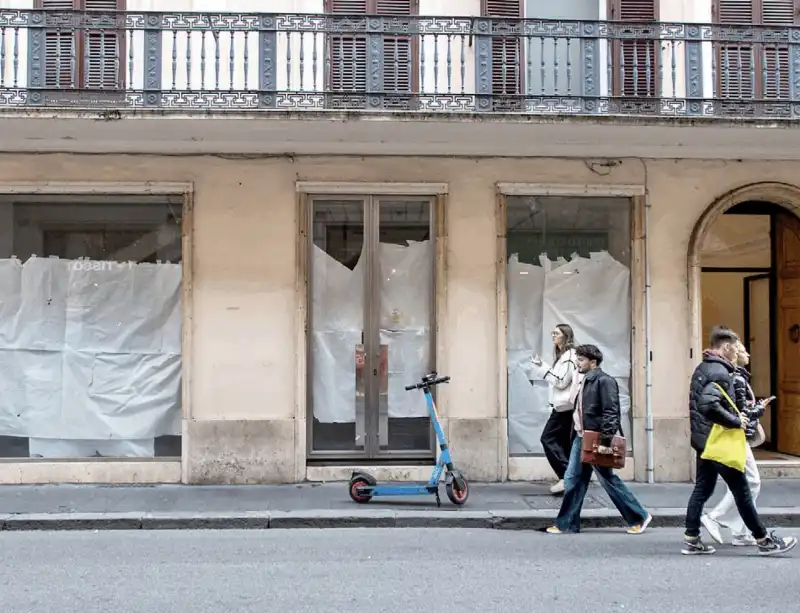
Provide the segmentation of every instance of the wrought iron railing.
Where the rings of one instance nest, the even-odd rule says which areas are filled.
[[[196,110],[289,109],[403,110],[433,112],[509,112],[562,115],[667,115],[784,118],[800,117],[800,27],[727,26],[690,23],[646,23],[495,19],[476,17],[422,16],[399,17],[292,14],[156,12],[52,12],[0,9],[0,107],[161,108]]]

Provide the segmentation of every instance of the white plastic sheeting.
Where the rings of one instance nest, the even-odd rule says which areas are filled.
[[[552,360],[552,347],[549,331],[560,322],[572,325],[577,343],[595,343],[604,353],[603,369],[616,378],[619,384],[623,429],[628,435],[630,406],[629,382],[630,372],[630,273],[628,268],[615,260],[607,252],[591,253],[589,258],[573,256],[570,261],[560,258],[552,262],[544,255],[540,256],[540,265],[520,263],[516,254],[510,257],[508,263],[508,395],[509,451],[513,455],[543,452],[539,438],[550,411],[548,404],[548,385],[538,370],[531,368],[531,357],[538,353],[547,361]]]
[[[23,264],[17,259],[0,259],[0,435],[31,438],[31,454],[50,458],[62,445],[51,452],[35,451],[36,446],[49,447],[45,440],[75,441],[72,455],[80,456],[81,441],[130,441],[131,445],[141,444],[161,435],[180,435],[181,339],[181,264],[142,264],[32,257]]]
[[[433,249],[430,240],[405,245],[379,244],[378,257],[380,269],[380,343],[388,346],[388,413],[391,418],[419,417],[427,415],[425,404],[416,396],[405,391],[404,386],[419,379],[430,368],[431,346],[430,326],[433,282]],[[363,254],[352,271],[315,245],[312,258],[313,292],[312,315],[313,328],[311,341],[314,417],[324,423],[353,423],[356,415],[356,377],[355,364],[356,346],[362,342],[364,303],[364,259]]]

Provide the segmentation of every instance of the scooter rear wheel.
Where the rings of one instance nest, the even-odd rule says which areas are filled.
[[[358,492],[358,488],[370,486],[370,484],[364,478],[356,478],[358,479],[351,480],[349,484],[349,495],[354,502],[361,504],[368,503],[372,498],[372,494],[363,494]]]
[[[446,493],[451,502],[457,505],[462,505],[467,502],[469,495],[469,485],[466,479],[467,478],[461,477],[464,486],[463,489],[458,488],[455,479],[446,484]]]

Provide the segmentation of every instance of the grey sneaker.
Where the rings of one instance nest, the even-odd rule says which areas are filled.
[[[716,551],[713,546],[705,545],[699,537],[693,537],[685,536],[681,554],[686,555],[707,555],[714,554]]]
[[[745,534],[747,535],[735,536],[732,537],[732,545],[734,546],[741,547],[756,546],[757,542],[755,538],[749,534]]]
[[[720,525],[718,521],[707,514],[703,514],[701,517],[701,523],[713,540],[719,544],[723,544],[723,539],[721,533]]]
[[[769,534],[766,538],[758,542],[758,554],[763,556],[778,555],[786,553],[794,549],[797,544],[797,538],[793,537],[777,537],[774,532]]]

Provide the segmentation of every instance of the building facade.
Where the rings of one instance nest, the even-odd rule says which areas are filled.
[[[426,478],[436,453],[422,397],[402,388],[433,369],[453,380],[437,392],[437,405],[458,464],[473,481],[552,479],[538,439],[548,414],[546,385],[525,370],[531,355],[550,356],[549,331],[557,322],[571,324],[580,342],[594,342],[606,353],[605,368],[620,384],[625,431],[633,447],[626,478],[664,482],[692,479],[686,385],[710,327],[719,322],[739,329],[751,352],[756,393],[779,397],[764,423],[770,440],[759,455],[764,475],[794,475],[800,465],[800,322],[800,241],[797,124],[800,113],[800,57],[793,2],[569,0],[545,10],[536,1],[464,0],[277,0],[270,14],[244,0],[212,3],[145,0],[6,2],[0,8],[0,205],[5,227],[0,258],[0,482],[277,483],[347,478],[354,466],[397,479]]]

